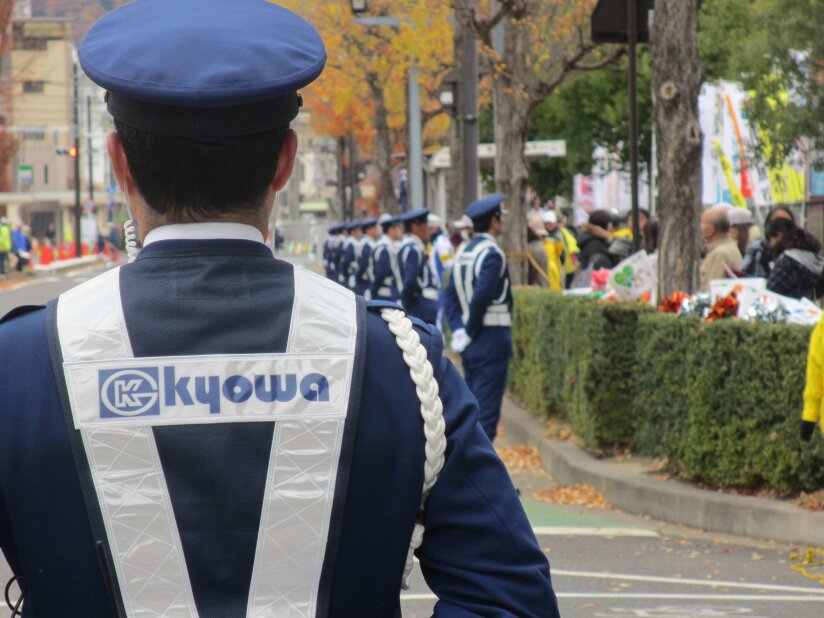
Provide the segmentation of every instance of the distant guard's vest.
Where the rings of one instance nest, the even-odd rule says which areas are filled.
[[[432,272],[428,258],[425,252],[425,247],[422,241],[415,236],[410,234],[404,240],[399,253],[399,263],[406,265],[411,252],[416,252],[418,256],[418,267],[417,280],[421,290],[421,294],[422,298],[432,301],[437,301],[439,296],[438,287],[438,281],[436,275]]]
[[[383,234],[376,243],[370,261],[370,277],[374,282],[374,267],[376,262],[380,259],[384,252],[387,254],[391,269],[391,275],[385,277],[382,281],[378,281],[377,298],[392,300],[396,300],[402,288],[402,283],[398,267],[396,252],[394,246],[394,242]]]
[[[53,320],[64,378],[68,425],[72,434],[73,447],[93,521],[99,512],[97,538],[105,539],[126,617],[153,616],[189,618],[198,616],[166,476],[170,470],[161,465],[153,429],[161,426],[275,421],[261,426],[274,428],[247,611],[248,616],[315,615],[322,566],[335,523],[331,523],[336,486],[344,481],[349,463],[341,459],[344,424],[359,404],[365,334],[359,332],[359,310],[355,295],[320,277],[296,268],[294,306],[286,353],[181,357],[134,358],[119,290],[119,268],[61,295]]]
[[[464,323],[469,320],[469,311],[477,280],[479,276],[485,259],[493,252],[498,253],[503,261],[503,270],[499,273],[500,281],[496,290],[498,294],[487,309],[483,319],[483,326],[511,326],[511,315],[508,302],[509,282],[506,266],[506,257],[492,237],[482,235],[474,238],[463,248],[459,252],[455,259],[454,274],[455,279],[454,283],[460,304]]]

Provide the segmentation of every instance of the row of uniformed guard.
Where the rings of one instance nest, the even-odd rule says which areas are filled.
[[[401,304],[408,313],[428,323],[438,323],[443,303],[442,285],[443,275],[452,265],[452,248],[442,229],[439,218],[422,209],[394,217],[388,215],[331,226],[323,248],[323,260],[327,277],[371,300],[380,300]]]
[[[323,256],[327,277],[370,299],[399,303],[410,315],[439,326],[446,320],[452,335],[452,350],[461,355],[465,379],[479,403],[481,424],[491,441],[495,438],[511,352],[511,312],[512,300],[506,257],[495,240],[502,230],[502,195],[496,193],[471,204],[466,213],[473,230],[471,238],[460,246],[453,260],[451,243],[441,228],[440,219],[425,210],[418,210],[396,217],[384,216],[332,226],[329,230],[330,235],[324,244]]]

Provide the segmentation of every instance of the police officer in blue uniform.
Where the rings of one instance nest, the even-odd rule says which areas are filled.
[[[363,235],[356,250],[357,264],[355,271],[355,286],[353,291],[360,296],[372,295],[370,290],[372,278],[371,274],[372,255],[378,235],[377,218],[373,217],[361,221],[360,224]]]
[[[427,221],[429,213],[428,209],[421,209],[400,215],[404,226],[405,234],[401,242],[398,258],[398,264],[401,281],[401,301],[404,308],[409,314],[431,324],[436,324],[438,308],[438,287],[437,278],[431,269],[426,250],[426,246],[429,240],[429,232]]]
[[[503,194],[494,194],[471,204],[465,213],[473,221],[474,233],[468,244],[456,256],[445,298],[447,319],[452,331],[452,349],[461,354],[466,383],[479,402],[480,421],[490,441],[495,439],[506,382],[509,360],[512,354],[511,325],[512,294],[505,256],[495,240],[502,232],[502,210]]]
[[[352,275],[352,268],[355,261],[355,250],[358,240],[355,236],[359,226],[357,222],[350,221],[345,224],[342,235],[343,239],[340,244],[338,265],[339,273],[339,282],[345,287],[352,289],[354,282]]]
[[[322,257],[325,273],[327,278],[334,281],[337,277],[336,272],[335,253],[336,245],[338,241],[337,236],[340,230],[339,225],[333,225],[328,228],[328,234],[323,244]]]
[[[383,233],[376,243],[372,258],[372,267],[371,296],[373,300],[379,300],[394,303],[400,303],[400,278],[397,263],[397,256],[398,242],[402,236],[403,226],[399,217],[393,217],[389,215],[381,215],[379,222]]]
[[[476,402],[443,352],[436,329],[386,305],[371,305],[325,278],[274,258],[264,239],[275,200],[290,176],[298,145],[290,125],[302,104],[298,92],[322,72],[326,53],[317,32],[301,18],[264,0],[137,0],[105,16],[87,34],[78,54],[85,73],[105,89],[116,129],[107,139],[112,164],[145,246],[134,261],[84,283],[43,307],[20,307],[0,321],[0,365],[15,368],[0,374],[0,547],[23,591],[24,618],[135,616],[200,617],[284,616],[387,617],[400,615],[399,592],[414,548],[425,580],[438,598],[435,616],[559,616],[548,567],[505,470],[478,424]]]
[[[339,234],[334,253],[335,265],[335,269],[337,276],[337,281],[341,286],[347,287],[347,279],[349,263],[346,262],[347,251],[351,243],[350,232],[351,222],[345,222],[340,225]]]

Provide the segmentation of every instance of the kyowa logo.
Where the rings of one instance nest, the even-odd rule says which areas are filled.
[[[159,397],[158,368],[143,368],[141,369],[103,370],[99,371],[100,395],[100,418],[111,418],[159,415]]]

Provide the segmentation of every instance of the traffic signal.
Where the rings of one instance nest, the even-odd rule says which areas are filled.
[[[74,146],[70,147],[59,147],[54,150],[57,155],[67,155],[72,158],[76,158],[78,155],[78,151],[77,147]]]
[[[78,149],[73,146],[68,149],[68,155],[72,158],[76,158],[78,155]]]

